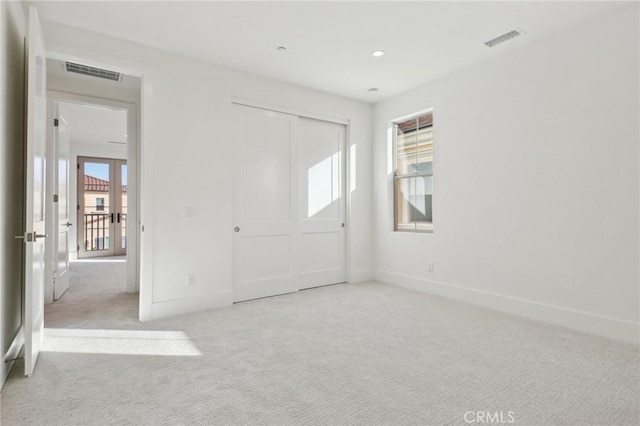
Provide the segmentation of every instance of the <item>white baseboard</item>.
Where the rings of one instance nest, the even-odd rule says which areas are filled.
[[[6,362],[6,360],[14,359],[18,357],[24,345],[25,340],[23,327],[21,326],[13,341],[8,350],[3,356],[1,361],[2,365],[0,367],[1,374],[0,379],[0,389],[4,386],[9,374],[16,361]]]
[[[143,321],[152,320],[193,313],[233,305],[233,295],[230,290],[229,292],[220,292],[212,294],[195,297],[153,303],[150,316],[141,320]]]
[[[545,304],[517,298],[424,279],[386,271],[377,271],[376,277],[378,281],[418,291],[437,295],[463,302],[476,305],[511,314],[573,329],[582,332],[601,336],[633,344],[639,346],[640,330],[640,324],[629,321],[621,320]]]
[[[356,271],[351,271],[349,272],[348,281],[349,283],[353,283],[364,282],[373,280],[374,276],[373,272],[370,270],[358,270]]]

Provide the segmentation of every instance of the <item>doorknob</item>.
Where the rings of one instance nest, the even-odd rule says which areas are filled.
[[[236,232],[236,233],[240,231],[240,229],[237,225],[235,228],[234,226],[234,232]]]
[[[68,221],[66,224],[63,225],[67,227],[73,226],[73,224],[69,222]]]
[[[345,227],[345,223],[341,223],[341,227],[344,228]]]
[[[29,232],[24,235],[16,236],[13,237],[16,239],[22,239],[26,242],[34,242],[39,238],[45,238],[48,236],[45,234],[38,234],[35,232]]]

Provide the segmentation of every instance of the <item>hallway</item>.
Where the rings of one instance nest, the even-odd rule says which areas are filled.
[[[138,293],[131,294],[125,293],[126,267],[126,257],[120,257],[95,258],[84,260],[72,261],[69,272],[69,290],[57,301],[51,304],[45,305],[45,328],[130,328],[135,328],[139,325],[138,318]]]

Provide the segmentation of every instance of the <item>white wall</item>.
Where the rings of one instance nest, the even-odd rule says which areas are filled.
[[[5,359],[12,359],[17,356],[23,342],[22,327],[22,272],[23,242],[12,237],[23,234],[23,154],[25,137],[24,132],[24,74],[26,22],[25,16],[21,3],[1,1],[0,6],[0,91],[1,95],[0,100],[0,355],[0,389],[4,383],[13,363],[5,363]]]
[[[400,285],[628,341],[637,342],[639,307],[639,63],[638,4],[632,4],[617,12],[580,25],[377,104],[374,109],[375,255],[378,279]],[[387,173],[387,125],[390,120],[430,107],[434,107],[435,151],[434,235],[393,233],[391,177]],[[427,272],[427,264],[434,263],[435,273]]]
[[[231,304],[232,193],[229,179],[232,175],[231,152],[231,98],[236,97],[277,106],[350,120],[349,141],[357,150],[356,178],[357,188],[352,194],[351,203],[349,277],[351,281],[370,279],[372,270],[371,203],[371,107],[363,103],[207,64],[127,42],[54,24],[44,24],[45,40],[50,51],[90,61],[97,65],[108,65],[123,71],[143,73],[143,100],[142,191],[141,216],[145,230],[142,236],[142,306],[149,306],[140,313],[146,319]],[[186,206],[195,208],[196,217],[188,220],[183,219],[183,211]],[[195,271],[197,286],[186,287],[186,274]]]

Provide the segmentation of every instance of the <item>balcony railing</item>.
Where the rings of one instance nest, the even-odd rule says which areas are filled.
[[[84,213],[84,251],[91,251],[109,250],[112,239],[110,235],[111,214],[99,213]],[[126,248],[127,217],[126,213],[114,214],[114,220],[120,220],[120,225],[122,250]]]
[[[85,251],[109,250],[109,242],[110,214],[96,213],[86,213],[84,216],[84,247]]]

